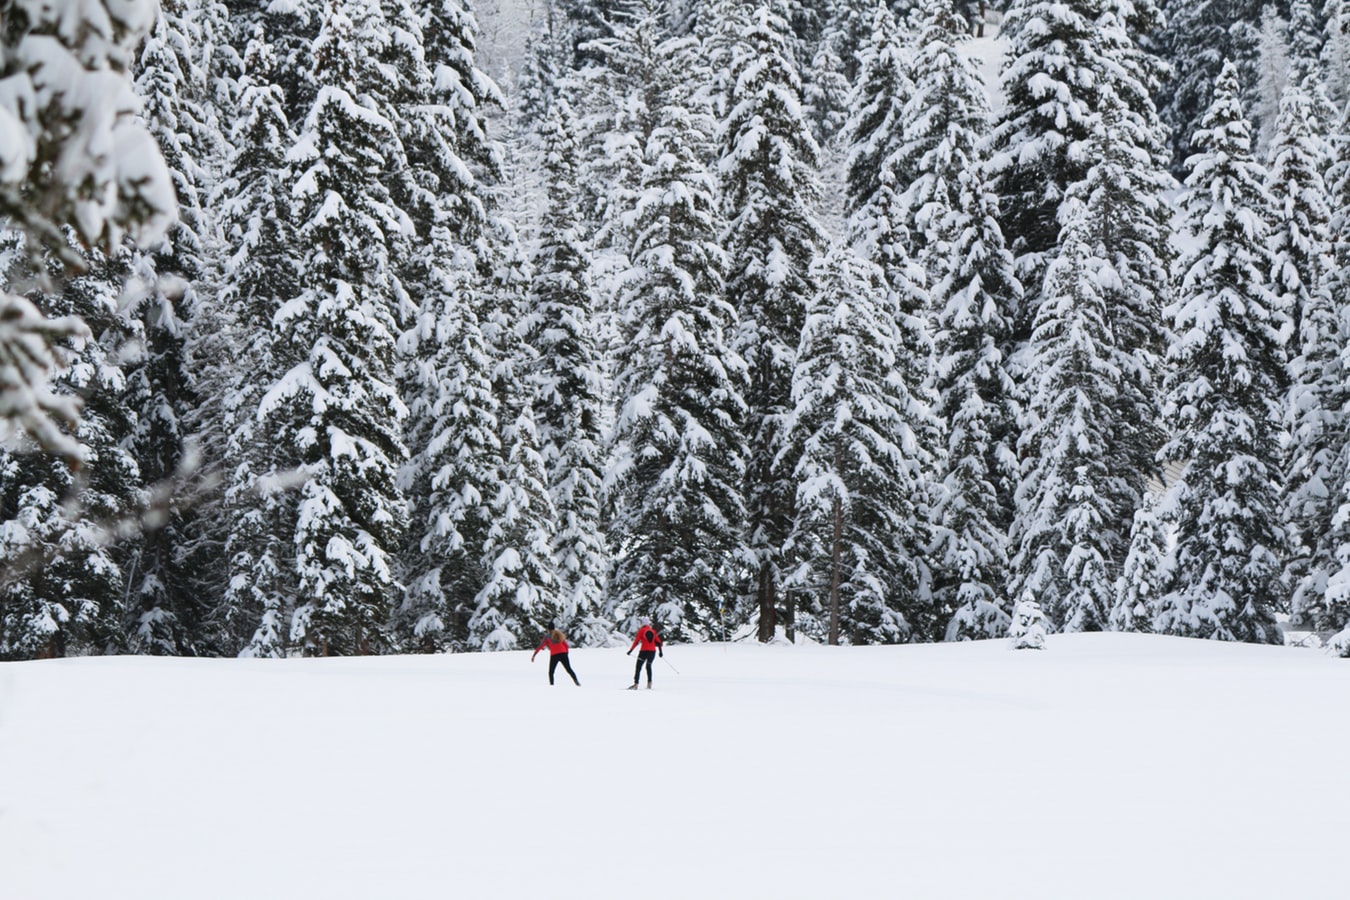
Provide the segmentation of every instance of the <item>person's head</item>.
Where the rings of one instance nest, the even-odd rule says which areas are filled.
[[[559,628],[554,627],[550,632],[550,639],[555,643],[564,641],[564,635]]]
[[[651,618],[647,617],[642,617],[640,621],[640,625],[644,627],[649,627],[653,624]]]

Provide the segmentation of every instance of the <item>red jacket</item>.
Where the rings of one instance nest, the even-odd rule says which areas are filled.
[[[653,627],[648,625],[640,628],[628,652],[630,652],[640,645],[643,652],[655,651],[659,647],[664,646],[662,640]]]
[[[549,637],[545,636],[532,655],[531,662],[543,649],[548,649],[551,657],[568,653],[568,645],[565,640],[556,642],[550,641]]]

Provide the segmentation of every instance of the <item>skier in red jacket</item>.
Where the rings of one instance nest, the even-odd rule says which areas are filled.
[[[560,664],[578,687],[580,683],[570,664],[568,654],[569,648],[564,635],[559,629],[553,627],[543,638],[531,658],[531,663],[541,651],[547,649],[550,655],[548,674],[549,684],[554,685],[554,672]]]
[[[637,663],[635,668],[633,685],[628,689],[637,689],[639,685],[639,678],[645,662],[648,689],[652,688],[652,661],[659,653],[663,658],[663,641],[652,625],[651,619],[644,617],[627,654],[631,656],[633,649],[640,647]]]

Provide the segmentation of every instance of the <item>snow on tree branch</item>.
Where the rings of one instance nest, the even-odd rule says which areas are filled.
[[[132,90],[129,68],[135,49],[159,15],[156,0],[2,0],[0,8],[0,220],[25,232],[32,243],[56,256],[69,271],[84,271],[83,260],[67,239],[68,232],[85,245],[112,249],[128,236],[145,245],[157,239],[175,222],[177,205],[170,176],[153,137],[138,118],[140,105]],[[0,439],[9,440],[22,432],[45,449],[78,463],[77,444],[61,431],[60,424],[72,422],[78,410],[73,399],[56,397],[46,386],[59,361],[53,345],[86,332],[79,319],[49,320],[28,301],[7,293],[0,295]]]

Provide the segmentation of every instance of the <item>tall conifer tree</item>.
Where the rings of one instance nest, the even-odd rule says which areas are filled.
[[[958,204],[944,215],[938,231],[946,237],[946,250],[935,259],[939,270],[932,294],[937,316],[935,385],[937,418],[946,424],[945,462],[941,470],[942,488],[934,513],[939,526],[934,554],[939,608],[951,612],[945,639],[1002,636],[1008,624],[1011,608],[1006,593],[1008,552],[1006,540],[1018,475],[1015,436],[1017,388],[1009,375],[1003,349],[1011,335],[1013,314],[1022,291],[997,221],[997,201],[984,177],[978,156],[958,177],[961,187]]]
[[[1269,190],[1277,205],[1271,245],[1274,255],[1272,278],[1283,310],[1294,319],[1295,333],[1291,341],[1290,392],[1287,405],[1290,436],[1285,468],[1284,519],[1289,529],[1290,555],[1287,577],[1294,590],[1290,609],[1299,620],[1317,619],[1329,575],[1339,567],[1327,537],[1334,531],[1333,518],[1339,505],[1335,490],[1344,480],[1342,452],[1347,393],[1342,355],[1346,342],[1345,311],[1335,303],[1330,230],[1332,215],[1329,192],[1323,175],[1329,164],[1328,149],[1308,90],[1316,90],[1315,73],[1286,87],[1271,149]]]
[[[736,600],[745,516],[742,489],[746,463],[741,427],[745,414],[746,365],[730,346],[736,327],[736,313],[723,296],[726,255],[720,244],[724,226],[717,207],[717,181],[703,163],[713,123],[691,94],[688,76],[698,45],[691,39],[672,38],[658,45],[656,125],[645,148],[641,195],[632,213],[636,237],[617,300],[622,341],[615,362],[615,391],[618,408],[607,485],[611,509],[609,530],[614,566],[607,604],[615,620],[629,627],[640,614],[654,615],[670,635],[723,637]]]
[[[390,102],[396,86],[389,70],[378,63],[392,37],[380,9],[366,0],[327,3],[314,47],[314,80],[319,89],[288,159],[296,176],[293,184],[304,284],[299,294],[280,309],[273,320],[303,356],[264,397],[259,414],[299,448],[301,474],[294,544],[299,599],[291,624],[291,640],[309,653],[367,653],[384,645],[386,624],[398,590],[391,558],[406,523],[406,512],[395,474],[406,453],[401,432],[406,411],[394,384],[394,343],[400,289],[393,269],[398,242],[410,238],[412,229],[407,213],[396,207],[382,176],[390,167],[407,169]]]
[[[793,569],[786,586],[811,597],[810,609],[823,618],[828,643],[889,643],[926,637],[933,632],[936,616],[925,588],[929,580],[923,559],[912,552],[924,530],[918,521],[925,475],[911,450],[916,444],[908,393],[895,368],[900,336],[893,311],[888,308],[891,295],[878,267],[840,246],[815,267],[820,289],[808,312],[793,378],[794,408],[784,456],[795,460],[796,515],[788,557]]]
[[[1110,449],[1115,438],[1112,411],[1118,407],[1118,387],[1124,376],[1111,344],[1108,288],[1119,280],[1099,236],[1108,210],[1090,200],[1080,206],[1069,204],[1061,251],[1050,266],[1027,353],[1027,407],[1022,441],[1023,476],[1017,492],[1018,511],[1009,539],[1013,548],[1011,594],[1015,597],[1034,596],[1054,627],[1066,631],[1101,631],[1113,605],[1113,588],[1127,535],[1117,529],[1123,510],[1129,514],[1124,474],[1113,468]]]
[[[1350,628],[1350,440],[1344,440],[1339,449],[1335,476],[1329,485],[1330,501],[1335,507],[1330,529],[1322,536],[1319,548],[1325,546],[1334,560],[1320,604],[1303,600],[1296,595],[1296,613],[1319,629],[1329,630]],[[1331,232],[1342,236],[1350,225],[1350,141],[1341,140],[1334,142],[1335,156],[1328,175],[1332,190]],[[1350,243],[1342,240],[1334,244],[1333,264],[1326,282],[1326,289],[1334,307],[1343,311],[1350,307]],[[1343,345],[1338,362],[1341,372],[1350,366],[1350,348]],[[1341,654],[1350,656],[1350,629],[1340,634]],[[1339,134],[1350,133],[1350,109],[1339,122]],[[1350,334],[1350,326],[1343,314],[1338,323],[1345,334]],[[1331,407],[1345,413],[1346,402],[1333,402]]]
[[[577,202],[578,160],[575,119],[567,102],[560,98],[551,109],[544,131],[544,167],[548,175],[548,208],[542,220],[532,279],[529,341],[538,357],[533,378],[542,453],[558,525],[552,545],[560,579],[560,622],[574,635],[602,641],[605,628],[599,619],[605,572],[608,565],[600,516],[603,470],[602,433],[605,381],[597,345],[595,303],[591,283],[591,261],[580,235]]]
[[[293,561],[294,507],[283,487],[285,476],[299,465],[299,447],[281,442],[257,416],[264,395],[299,358],[299,349],[281,338],[272,324],[275,316],[300,290],[299,244],[284,154],[296,139],[286,114],[284,91],[273,79],[278,65],[274,49],[260,25],[253,27],[243,54],[245,73],[239,84],[238,117],[232,139],[235,149],[222,181],[220,218],[228,250],[223,265],[219,312],[232,338],[219,348],[214,380],[223,385],[224,458],[221,515],[225,530],[226,585],[218,620],[229,650],[253,656],[280,656],[289,648],[289,620],[296,603],[296,577]],[[248,367],[233,365],[237,358],[249,359]]]
[[[725,288],[740,317],[735,349],[749,367],[746,432],[749,443],[745,499],[752,528],[749,542],[754,558],[750,593],[760,641],[772,640],[782,613],[790,629],[793,615],[781,596],[782,552],[793,521],[795,459],[781,457],[796,349],[808,306],[817,289],[809,269],[825,237],[812,212],[818,193],[815,171],[819,151],[800,107],[801,87],[796,66],[790,55],[786,23],[766,6],[756,9],[733,54],[732,89],[723,126],[720,170],[724,208],[729,224],[725,243],[732,261]]]
[[[480,649],[469,640],[469,621],[476,608],[476,597],[485,583],[484,554],[494,515],[491,502],[496,496],[502,450],[499,423],[500,407],[491,382],[493,358],[476,313],[474,257],[463,251],[444,261],[444,283],[422,300],[411,327],[399,339],[405,358],[403,383],[409,397],[410,441],[415,451],[401,478],[411,499],[409,538],[402,556],[407,589],[393,621],[403,647],[409,650]]]
[[[475,62],[477,28],[473,16],[458,0],[438,0],[425,8],[401,8],[400,19],[411,39],[391,57],[406,74],[398,104],[400,133],[410,172],[396,173],[391,187],[410,212],[418,240],[399,259],[400,280],[408,295],[409,317],[399,338],[399,386],[409,412],[405,436],[410,456],[399,477],[411,505],[410,527],[400,557],[406,589],[394,621],[402,646],[413,650],[478,649],[469,628],[490,575],[486,562],[504,463],[502,403],[492,384],[497,352],[484,333],[499,295],[498,277],[509,267],[510,235],[498,227],[500,215],[497,193],[503,180],[502,149],[489,137],[485,118],[490,107],[501,103],[500,91]]]
[[[141,52],[141,72],[135,87],[145,104],[145,115],[173,177],[180,218],[160,245],[131,259],[133,278],[123,299],[123,310],[139,333],[141,357],[129,367],[126,402],[138,416],[131,444],[147,487],[159,495],[177,494],[190,469],[203,464],[214,468],[215,459],[198,459],[200,443],[191,432],[205,420],[195,412],[208,403],[198,393],[198,383],[211,383],[198,360],[203,340],[196,334],[208,328],[215,287],[211,273],[219,245],[209,199],[229,150],[213,85],[218,74],[209,55],[228,35],[228,20],[223,5],[168,2]],[[136,540],[131,551],[128,637],[134,653],[193,654],[215,649],[206,627],[213,593],[223,587],[218,544],[203,538],[209,522],[200,488],[175,498],[156,514],[163,519]]]
[[[1196,149],[1182,202],[1185,227],[1195,247],[1180,260],[1178,297],[1169,311],[1178,337],[1169,354],[1172,367],[1167,383],[1165,414],[1175,428],[1161,455],[1182,468],[1173,490],[1176,509],[1176,568],[1173,589],[1161,602],[1153,625],[1161,633],[1230,640],[1278,642],[1281,637],[1273,614],[1282,600],[1281,572],[1285,538],[1278,511],[1277,476],[1286,358],[1282,335],[1289,325],[1269,284],[1272,259],[1268,244],[1272,202],[1265,187],[1266,173],[1251,155],[1250,127],[1241,110],[1237,66],[1226,65],[1215,87],[1214,101],[1191,145]]]
[[[67,370],[54,379],[54,389],[84,398],[81,416],[71,437],[79,444],[79,469],[59,457],[35,451],[33,444],[0,452],[0,553],[4,553],[4,577],[0,579],[0,658],[8,659],[126,652],[129,624],[134,633],[138,617],[126,608],[128,570],[135,565],[135,550],[111,545],[111,529],[137,520],[145,499],[140,468],[129,448],[137,419],[125,405],[126,371],[120,360],[135,333],[117,311],[126,271],[125,257],[112,260],[98,252],[88,254],[86,272],[68,281],[59,293],[32,296],[53,316],[77,316],[97,337],[80,346]]]

